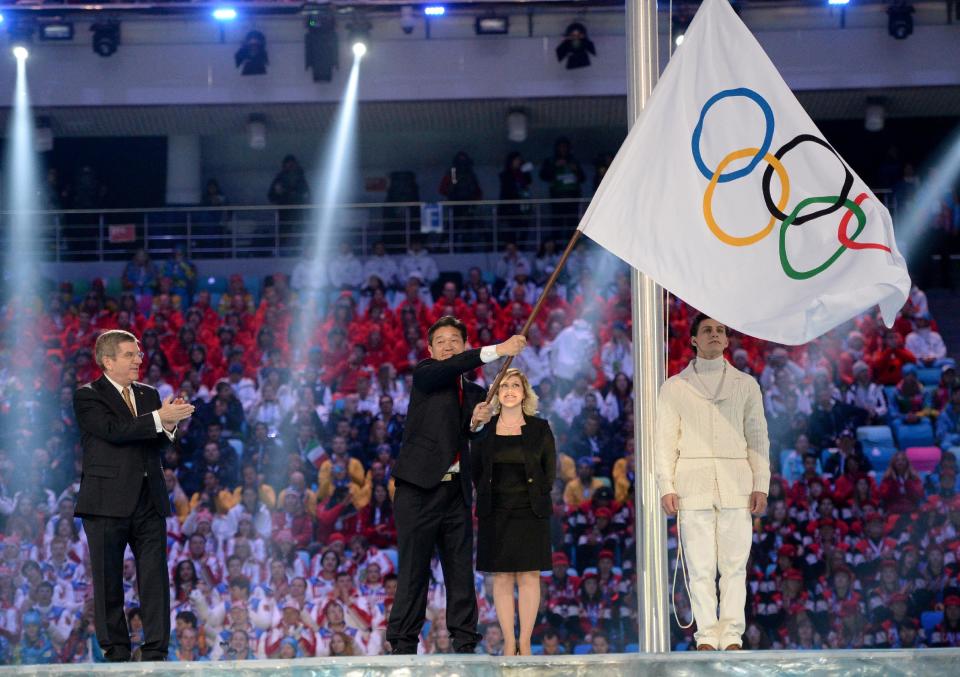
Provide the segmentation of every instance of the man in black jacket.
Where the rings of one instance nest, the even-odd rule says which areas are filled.
[[[170,602],[167,563],[165,518],[171,513],[160,457],[174,437],[177,423],[193,414],[194,406],[171,396],[162,402],[156,389],[136,381],[143,358],[135,335],[121,330],[110,330],[98,336],[95,349],[96,361],[103,371],[102,377],[77,389],[73,401],[83,449],[83,467],[75,514],[82,518],[89,545],[94,593],[96,637],[108,662],[123,662],[131,659],[130,636],[124,612],[123,557],[128,542],[135,556],[144,635],[141,660],[166,660],[170,630]]]
[[[473,653],[480,636],[476,631],[478,618],[472,559],[473,528],[471,519],[472,487],[470,476],[469,440],[485,433],[481,426],[489,421],[493,410],[484,403],[485,393],[481,387],[463,379],[464,374],[501,357],[518,355],[527,344],[524,336],[515,336],[496,346],[465,350],[466,326],[452,315],[440,318],[428,331],[429,358],[419,363],[413,371],[413,384],[401,449],[392,474],[395,479],[394,516],[398,534],[399,576],[397,591],[386,635],[394,654],[415,654],[425,617],[432,555],[438,550],[446,589],[446,621],[456,653]]]

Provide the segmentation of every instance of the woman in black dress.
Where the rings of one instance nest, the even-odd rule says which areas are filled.
[[[509,369],[502,380],[494,404],[495,415],[488,425],[493,426],[496,433],[485,436],[477,445],[473,455],[473,474],[477,489],[478,538],[477,569],[494,576],[494,599],[497,615],[504,637],[504,655],[531,655],[531,638],[540,598],[540,572],[552,568],[549,524],[552,508],[550,494],[556,475],[556,455],[554,438],[547,420],[533,416],[537,410],[537,397],[524,374],[519,369]],[[519,652],[514,633],[514,586],[519,590]]]

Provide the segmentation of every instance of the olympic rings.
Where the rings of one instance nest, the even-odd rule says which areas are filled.
[[[702,108],[691,138],[691,145],[694,163],[700,172],[709,182],[703,196],[703,211],[704,221],[713,235],[724,244],[741,247],[755,244],[769,235],[777,221],[781,222],[779,241],[779,259],[785,274],[793,280],[807,280],[825,271],[837,261],[844,251],[875,249],[891,253],[890,247],[880,243],[862,243],[856,241],[866,226],[867,218],[861,204],[869,197],[867,193],[860,193],[855,200],[848,199],[853,186],[853,175],[841,157],[825,140],[809,134],[797,135],[771,155],[769,151],[773,138],[774,118],[771,106],[759,93],[747,88],[735,88],[718,92],[708,99]],[[746,148],[730,152],[712,172],[706,165],[699,150],[706,114],[715,103],[729,97],[744,97],[756,103],[764,114],[765,128],[763,140],[758,148]],[[750,174],[761,161],[768,163],[762,177],[762,193],[765,205],[771,217],[765,227],[751,235],[737,236],[729,234],[716,222],[712,207],[713,197],[717,184],[737,180]],[[844,179],[838,195],[806,198],[794,207],[789,215],[784,212],[790,193],[789,175],[781,160],[789,152],[804,142],[814,143],[827,149],[837,158],[844,170]],[[790,226],[798,226],[837,211],[842,207],[846,209],[837,231],[839,246],[824,262],[808,270],[797,270],[790,262],[786,246],[787,233]],[[775,205],[771,192],[770,182],[775,171],[781,185],[781,193]],[[741,169],[725,174],[724,170],[731,162],[750,157],[749,163]],[[857,216],[857,227],[852,235],[848,234],[850,218]],[[824,204],[828,206],[803,214],[804,209],[813,204]]]
[[[838,210],[846,201],[853,183],[853,177],[846,165],[837,153],[826,141],[807,134],[797,136],[779,149],[775,154],[777,160],[782,159],[787,152],[804,142],[810,142],[818,144],[830,151],[839,161],[844,170],[845,176],[842,188],[836,202],[828,207],[797,218],[793,225],[798,225],[810,221]],[[768,210],[778,219],[782,221],[786,219],[787,215],[774,205],[769,192],[772,173],[772,168],[768,167],[764,173],[762,182],[764,199]]]
[[[732,161],[755,155],[759,150],[755,148],[746,148],[728,154],[720,163],[712,176],[703,198],[703,209],[704,217],[708,226],[715,236],[723,242],[732,246],[747,246],[755,243],[766,237],[772,230],[777,219],[772,215],[765,228],[751,235],[739,237],[728,234],[716,223],[712,210],[712,199],[715,188],[720,179],[722,170]],[[771,172],[776,171],[781,184],[781,195],[777,207],[782,210],[789,200],[789,178],[784,167],[778,159],[768,153],[762,158],[770,164],[768,168]]]
[[[859,250],[868,249],[877,249],[891,253],[891,249],[885,245],[877,243],[857,243],[847,236],[847,229],[852,212],[848,210],[841,221],[838,230],[838,238],[841,243],[851,249]],[[868,197],[866,193],[861,193],[855,200],[855,204],[859,205]]]
[[[705,164],[700,151],[700,142],[703,126],[707,112],[716,103],[725,98],[742,96],[757,103],[764,115],[766,127],[763,140],[753,159],[743,168],[726,175],[719,175],[718,182],[723,183],[741,178],[751,173],[768,152],[773,139],[774,127],[774,118],[772,109],[769,104],[759,93],[747,88],[737,88],[719,92],[709,99],[702,107],[698,122],[694,130],[692,138],[692,149],[695,163],[706,179],[711,180],[715,172],[710,171]]]
[[[802,280],[811,278],[826,270],[849,248],[842,242],[839,248],[822,264],[812,269],[805,271],[798,271],[790,264],[786,250],[786,236],[788,228],[793,224],[799,214],[807,205],[819,203],[831,204],[838,199],[838,196],[828,196],[826,197],[813,197],[803,200],[796,206],[791,214],[782,222],[779,241],[779,252],[781,264],[786,274],[793,279]],[[866,218],[865,214],[859,205],[847,199],[844,204],[849,211],[857,215],[858,225],[854,233],[849,239],[854,241],[863,230],[866,224]]]

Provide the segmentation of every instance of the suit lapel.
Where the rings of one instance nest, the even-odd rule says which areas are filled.
[[[521,428],[521,441],[525,453],[528,451],[533,449],[533,444],[532,444],[534,432],[531,423],[531,419],[525,413],[523,416],[525,423]]]
[[[123,399],[121,395],[105,376],[101,376],[98,380],[93,383],[94,387],[98,389],[101,394],[107,401],[114,411],[122,416],[132,417],[129,409]]]
[[[146,401],[146,392],[142,385],[136,382],[131,385],[134,395],[135,406],[138,416],[147,413],[148,405]]]

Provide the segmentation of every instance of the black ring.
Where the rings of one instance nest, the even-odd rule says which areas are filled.
[[[853,177],[847,165],[831,146],[824,140],[809,134],[802,134],[795,137],[783,146],[775,153],[775,157],[779,160],[792,149],[804,142],[812,142],[822,146],[831,152],[837,158],[844,170],[845,174],[844,183],[836,201],[829,206],[806,215],[797,216],[791,225],[800,225],[808,221],[824,216],[840,209],[846,202],[853,184]],[[769,213],[780,221],[786,220],[789,216],[777,208],[770,193],[770,184],[773,172],[773,166],[768,164],[764,172],[762,180],[762,190],[765,203]]]

